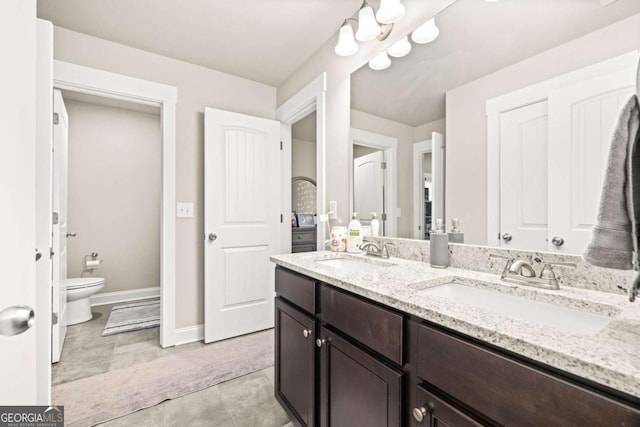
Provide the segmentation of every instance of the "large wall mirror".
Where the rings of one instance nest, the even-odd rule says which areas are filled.
[[[428,44],[413,44],[408,56],[392,58],[390,67],[376,72],[366,64],[351,75],[351,129],[396,139],[395,184],[397,208],[386,211],[396,219],[396,237],[428,239],[426,227],[433,218],[459,219],[465,243],[578,254],[584,250],[596,217],[611,131],[623,102],[633,93],[640,40],[640,1],[620,0],[603,7],[599,0],[502,0],[497,2],[458,0],[434,18],[440,35]]]

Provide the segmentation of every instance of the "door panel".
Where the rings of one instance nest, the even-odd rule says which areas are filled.
[[[325,427],[401,427],[401,390],[402,374],[324,328],[320,329],[320,337],[326,341],[321,347],[320,404],[320,426]]]
[[[382,150],[354,159],[354,212],[358,212],[360,219],[368,220],[372,219],[371,212],[376,212],[379,218],[383,218],[381,214],[384,213],[384,180],[382,164],[384,161],[384,154]]]
[[[313,427],[315,423],[315,367],[314,320],[278,298],[276,302],[276,397],[290,407],[305,427]]]
[[[281,252],[281,225],[280,220],[282,200],[281,180],[280,125],[275,121],[207,108],[205,112],[205,228],[206,232],[205,249],[205,342],[211,342],[273,327],[274,269],[268,258],[272,255]]]
[[[547,141],[548,127],[547,102],[545,101],[500,114],[500,220],[501,246],[522,249],[543,250],[546,246],[548,223],[547,190]],[[512,240],[507,240],[509,234]]]
[[[67,202],[68,122],[68,116],[60,90],[54,90],[54,111],[57,115],[58,121],[54,126],[53,136],[54,140],[53,167],[53,212],[57,214],[58,222],[53,225],[53,249],[54,253],[52,267],[52,311],[58,315],[58,322],[52,326],[52,363],[59,362],[67,329],[66,310],[66,292],[63,284],[67,276]]]
[[[9,83],[3,86],[3,101],[0,105],[0,116],[2,120],[2,138],[0,142],[0,198],[2,205],[0,212],[0,234],[3,243],[0,247],[0,312],[12,306],[26,306],[36,308],[36,142],[36,2],[32,0],[9,0],[0,3],[0,49],[4,60],[3,77]],[[2,359],[0,366],[0,402],[4,405],[25,405],[44,404],[42,389],[46,386],[37,359],[38,351],[48,351],[38,346],[36,328],[43,325],[37,321],[32,327],[17,335],[0,335],[0,352]],[[38,248],[45,257],[49,248]],[[43,317],[49,314],[44,312],[34,314]]]
[[[613,131],[620,109],[634,92],[635,84],[634,69],[628,69],[576,84],[551,93],[549,97],[549,177],[551,184],[549,188],[550,217],[549,240],[556,236],[563,238],[564,244],[560,246],[549,245],[548,250],[578,254],[583,252],[591,237],[591,231],[596,219],[608,151]],[[562,206],[562,209],[553,209],[554,206]]]

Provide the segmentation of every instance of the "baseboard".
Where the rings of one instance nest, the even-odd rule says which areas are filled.
[[[202,341],[204,338],[204,327],[203,323],[198,325],[176,329],[175,334],[175,344],[176,346],[193,342]]]
[[[130,290],[96,294],[90,297],[91,306],[96,306],[130,301],[151,298],[160,298],[160,286],[152,287]]]

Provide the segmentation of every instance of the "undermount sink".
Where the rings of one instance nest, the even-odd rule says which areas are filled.
[[[539,324],[571,333],[585,335],[594,335],[607,326],[613,319],[612,317],[538,301],[493,290],[463,285],[453,282],[427,288],[419,291],[420,294],[444,298],[458,303],[480,308],[495,314]]]
[[[314,261],[317,263],[346,272],[353,273],[377,271],[383,268],[392,266],[395,264],[389,263],[385,263],[378,261],[374,262],[373,260],[363,259],[358,259],[346,257],[338,257],[334,258],[320,259]]]

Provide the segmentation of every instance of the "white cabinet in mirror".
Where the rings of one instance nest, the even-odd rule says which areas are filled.
[[[351,127],[397,139],[396,205],[388,205],[388,212],[398,211],[396,236],[403,238],[425,238],[424,173],[424,142],[432,139],[433,132],[441,133],[446,144],[442,170],[442,210],[431,215],[459,219],[466,243],[562,253],[580,254],[586,246],[596,216],[610,136],[620,106],[634,90],[640,40],[640,2],[619,1],[603,7],[597,2],[576,2],[503,0],[497,3],[459,0],[437,15],[440,37],[431,44],[413,46],[412,54],[393,63],[386,71],[374,71],[364,66],[351,75]],[[431,170],[432,178],[435,184],[438,171]]]

